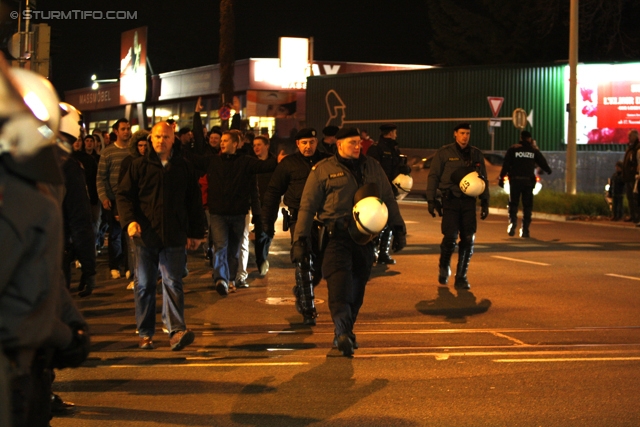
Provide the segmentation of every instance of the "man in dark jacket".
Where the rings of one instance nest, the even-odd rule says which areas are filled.
[[[475,234],[477,228],[476,211],[476,197],[465,194],[460,187],[459,183],[464,176],[471,171],[475,171],[485,183],[484,191],[478,196],[481,200],[481,219],[484,220],[489,215],[489,186],[486,180],[486,168],[482,152],[469,144],[470,136],[470,125],[466,123],[459,123],[454,129],[454,143],[443,146],[436,153],[432,160],[429,174],[426,194],[428,203],[428,211],[434,218],[436,210],[442,218],[441,230],[443,237],[440,247],[439,273],[438,280],[441,285],[447,285],[450,274],[450,261],[459,237],[458,262],[454,285],[456,289],[466,290],[470,288],[467,278],[467,273],[474,246]],[[437,195],[439,191],[442,195],[442,203],[438,202]]]
[[[397,125],[389,123],[380,126],[381,135],[379,141],[368,149],[367,156],[376,159],[381,165],[390,183],[400,174],[410,175],[411,170],[406,164],[406,157],[402,157],[396,140],[397,136]],[[392,234],[392,230],[387,226],[380,234],[379,238],[374,242],[376,255],[378,264],[395,264],[395,260],[390,256],[389,251],[391,246]],[[398,190],[395,185],[391,185],[395,197],[398,197]]]
[[[509,223],[507,233],[514,237],[517,226],[517,217],[519,201],[522,195],[523,215],[523,222],[520,237],[526,238],[530,237],[529,226],[531,222],[533,203],[533,192],[536,182],[535,167],[537,165],[550,175],[551,170],[544,156],[535,146],[530,132],[522,130],[519,144],[514,145],[507,150],[499,178],[499,185],[504,188],[504,180],[507,176],[509,180]]]
[[[255,157],[235,153],[243,135],[237,130],[223,132],[220,145],[220,155],[201,155],[205,152],[203,144],[196,141],[196,155],[192,156],[198,170],[206,170],[208,183],[207,200],[210,219],[210,229],[213,240],[214,253],[213,272],[212,276],[217,292],[221,295],[228,295],[229,291],[235,290],[229,262],[237,263],[239,258],[239,246],[242,241],[245,227],[245,220],[250,208],[250,195],[252,190],[256,191],[256,174],[274,171],[277,161],[274,157],[263,161]]]
[[[134,240],[136,246],[138,286],[135,291],[136,322],[140,337],[139,347],[143,349],[154,349],[152,337],[155,332],[155,307],[158,269],[162,275],[163,297],[163,318],[170,335],[171,350],[178,351],[194,341],[194,333],[186,328],[184,317],[184,298],[182,277],[185,264],[185,244],[188,249],[197,249],[204,236],[201,196],[193,166],[180,154],[180,144],[174,144],[174,134],[167,122],[160,122],[153,127],[151,135],[151,148],[146,155],[134,160],[119,186],[117,201],[122,226]]]
[[[316,131],[312,128],[303,128],[295,136],[298,152],[284,158],[277,167],[271,179],[263,201],[262,213],[263,223],[263,228],[268,235],[273,236],[275,232],[274,225],[277,218],[280,199],[284,194],[284,203],[288,209],[285,213],[286,228],[291,232],[292,243],[302,195],[306,181],[313,167],[321,160],[331,155],[317,150],[318,143],[316,137]],[[317,315],[314,303],[314,294],[313,287],[317,285],[321,279],[322,252],[320,234],[325,229],[315,224],[310,235],[311,241],[312,255],[308,263],[296,263],[296,285],[293,292],[296,297],[296,307],[303,316],[305,325],[315,325],[315,319]]]
[[[348,230],[353,224],[353,211],[356,195],[359,189],[365,187],[374,187],[379,199],[387,206],[389,222],[397,234],[393,250],[401,250],[406,244],[406,228],[389,183],[379,163],[372,159],[360,155],[360,139],[359,130],[355,128],[342,128],[337,135],[337,153],[317,164],[310,173],[303,191],[291,255],[292,262],[297,263],[305,262],[311,255],[310,241],[315,216],[329,229],[329,239],[322,268],[329,293],[329,306],[335,329],[335,344],[344,356],[350,357],[358,346],[353,330],[359,311],[363,303],[366,284],[369,278],[373,262],[373,251],[371,243],[367,241],[356,241]]]

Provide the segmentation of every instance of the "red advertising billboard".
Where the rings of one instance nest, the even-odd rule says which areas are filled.
[[[121,42],[120,104],[126,104],[144,102],[146,95],[146,65],[147,43],[147,26],[130,30],[122,33]]]
[[[627,136],[630,129],[640,129],[640,63],[631,63],[627,64],[578,64],[577,132],[577,144],[625,144],[629,141]],[[569,104],[569,79],[567,66],[565,72],[565,101]]]

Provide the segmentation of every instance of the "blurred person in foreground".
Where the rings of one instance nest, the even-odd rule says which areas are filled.
[[[55,145],[61,114],[59,103],[54,87],[43,77],[27,70],[8,67],[0,54],[0,170],[0,243],[3,255],[0,270],[0,364],[9,367],[0,373],[0,396],[9,397],[10,401],[0,401],[0,425],[19,427],[48,427],[51,416],[51,385],[53,369],[78,366],[86,359],[89,351],[89,338],[87,324],[72,301],[65,287],[61,268],[63,251],[63,223],[59,200],[54,197],[61,192],[63,181]]]

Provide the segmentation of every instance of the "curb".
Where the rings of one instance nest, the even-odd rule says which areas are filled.
[[[606,220],[589,220],[579,216],[573,216],[549,214],[534,211],[531,218],[535,219],[562,222],[568,222],[607,227],[624,228],[628,228],[640,231],[640,227],[636,226],[636,224],[632,222],[626,222],[622,221],[618,222],[613,222]],[[489,213],[495,215],[508,216],[508,210],[504,208],[499,208],[489,207]],[[414,199],[405,199],[397,203],[402,204],[426,204],[426,200]],[[520,209],[520,217],[521,218],[522,213]]]

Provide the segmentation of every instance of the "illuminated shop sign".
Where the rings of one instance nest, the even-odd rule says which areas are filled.
[[[630,64],[578,64],[577,113],[577,144],[628,143],[627,135],[630,129],[640,129],[640,62]],[[569,104],[569,66],[565,70],[565,102]],[[567,126],[565,126],[565,140]]]

